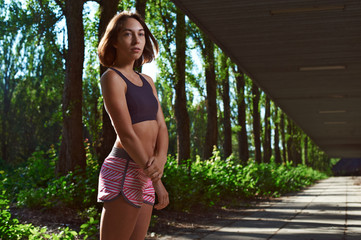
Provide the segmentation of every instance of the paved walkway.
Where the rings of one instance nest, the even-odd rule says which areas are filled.
[[[309,188],[294,195],[282,197],[279,201],[272,202],[267,206],[262,206],[237,220],[230,222],[207,233],[197,234],[197,231],[191,234],[172,236],[167,236],[160,238],[163,240],[173,239],[178,240],[184,239],[229,240],[263,240],[267,239],[278,240],[361,240],[361,177],[333,177],[322,181]]]

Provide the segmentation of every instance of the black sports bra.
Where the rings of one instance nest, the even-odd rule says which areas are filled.
[[[122,77],[127,85],[126,100],[132,123],[134,124],[145,121],[152,120],[156,120],[158,109],[158,102],[153,93],[153,89],[148,82],[141,74],[137,73],[142,81],[142,86],[138,86],[134,84],[125,77],[121,72],[113,68],[109,68],[116,72],[120,77]]]

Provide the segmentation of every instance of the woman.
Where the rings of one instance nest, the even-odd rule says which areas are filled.
[[[114,17],[110,22],[98,46],[98,53],[101,64],[110,68],[101,76],[101,85],[104,103],[117,135],[113,149],[102,165],[99,180],[98,201],[104,202],[100,226],[100,239],[104,240],[127,239],[144,239],[149,226],[156,192],[158,200],[158,204],[154,206],[157,210],[167,206],[169,202],[168,194],[161,181],[164,167],[167,158],[168,142],[168,133],[153,81],[149,76],[135,72],[134,68],[153,60],[154,54],[158,52],[158,44],[142,19],[137,13],[123,12]]]

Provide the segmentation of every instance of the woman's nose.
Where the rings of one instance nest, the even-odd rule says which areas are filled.
[[[133,43],[139,43],[140,41],[139,35],[138,37],[136,34],[133,36]]]

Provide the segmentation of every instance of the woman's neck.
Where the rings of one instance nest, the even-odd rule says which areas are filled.
[[[122,71],[123,72],[131,73],[134,72],[134,67],[133,69],[134,63],[134,61],[130,62],[127,62],[115,61],[114,65],[113,66],[113,67],[118,69]]]

